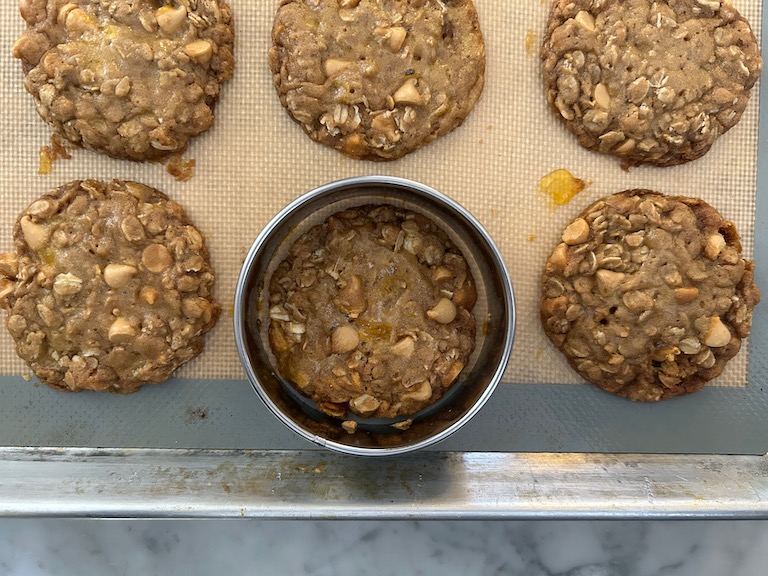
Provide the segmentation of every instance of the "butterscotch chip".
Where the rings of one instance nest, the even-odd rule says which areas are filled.
[[[272,32],[273,45],[269,52],[269,63],[280,100],[292,117],[312,139],[356,158],[375,160],[396,159],[455,129],[463,122],[481,95],[484,83],[485,51],[476,10],[471,0],[436,1],[432,0],[362,0],[351,2],[335,0],[284,0],[277,12]]]
[[[629,165],[648,164],[667,166],[688,162],[704,155],[719,137],[738,123],[749,101],[752,88],[760,76],[762,65],[759,46],[748,23],[730,3],[717,0],[554,0],[541,53],[547,98],[551,107],[584,147],[617,156]]]
[[[727,362],[739,352],[742,340],[749,335],[753,309],[761,297],[754,280],[754,263],[741,257],[741,245],[735,226],[704,201],[693,198],[666,196],[646,190],[631,190],[604,198],[586,209],[579,218],[589,225],[587,237],[577,245],[559,244],[547,263],[542,280],[541,317],[546,334],[584,379],[607,391],[635,400],[656,401],[697,391],[722,372]]]
[[[270,310],[269,343],[277,361],[278,372],[327,414],[346,419],[349,412],[364,417],[392,418],[411,415],[439,400],[457,381],[475,345],[475,320],[471,313],[476,299],[475,285],[466,261],[444,232],[424,216],[384,205],[359,207],[336,214],[299,238],[273,273],[269,285]]]
[[[165,381],[177,367],[201,353],[205,334],[214,324],[221,309],[211,295],[214,279],[205,243],[180,206],[155,189],[133,182],[114,181],[110,184],[88,180],[72,182],[44,195],[22,212],[14,229],[16,253],[0,259],[9,264],[1,269],[11,290],[2,289],[2,305],[7,310],[6,325],[16,344],[16,351],[43,383],[62,390],[106,390],[123,393],[133,392],[143,385]]]
[[[219,96],[221,85],[231,77],[234,67],[233,46],[234,32],[231,8],[220,0],[177,0],[171,3],[125,0],[21,0],[20,8],[28,27],[13,48],[13,54],[22,61],[25,75],[24,85],[35,99],[40,116],[59,134],[74,144],[115,157],[140,161],[161,158],[184,151],[191,138],[209,129],[214,122],[214,108]]]

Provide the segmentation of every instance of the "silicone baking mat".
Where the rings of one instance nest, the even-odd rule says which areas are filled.
[[[640,187],[704,198],[737,224],[747,256],[753,252],[757,169],[759,101],[757,89],[740,123],[720,139],[704,158],[680,167],[622,169],[617,160],[583,150],[548,108],[541,83],[538,51],[550,3],[542,0],[476,1],[487,50],[486,88],[475,109],[461,128],[399,161],[384,163],[354,161],[309,140],[281,108],[265,58],[271,42],[271,24],[279,0],[231,0],[236,20],[237,66],[234,78],[224,87],[214,128],[193,142],[184,158],[196,160],[195,175],[189,182],[177,182],[159,165],[114,160],[83,150],[74,150],[72,159],[56,161],[50,176],[37,174],[39,149],[49,143],[50,130],[37,115],[31,97],[23,90],[21,65],[11,57],[11,46],[25,27],[14,1],[0,6],[0,91],[5,111],[0,116],[0,249],[11,249],[11,229],[18,213],[41,193],[76,178],[133,179],[157,187],[182,204],[207,238],[217,276],[216,294],[224,311],[201,356],[178,371],[181,380],[143,390],[129,399],[94,395],[64,395],[20,380],[30,372],[16,356],[9,335],[0,334],[0,407],[0,442],[108,445],[182,445],[193,447],[266,447],[277,434],[279,447],[294,447],[296,441],[271,421],[260,426],[257,442],[247,426],[265,414],[245,380],[235,350],[232,324],[232,298],[243,257],[260,230],[286,203],[320,184],[347,177],[380,173],[418,180],[455,198],[482,222],[498,244],[511,271],[517,303],[518,328],[511,362],[503,383],[484,412],[494,425],[522,428],[521,422],[564,422],[581,410],[589,410],[588,419],[608,418],[616,429],[635,426],[639,432],[626,441],[586,432],[573,441],[564,438],[576,428],[527,430],[533,441],[516,445],[513,438],[489,440],[482,430],[473,449],[686,450],[687,445],[641,439],[651,420],[659,422],[659,434],[674,433],[679,418],[676,401],[651,408],[611,397],[588,386],[571,386],[581,381],[545,337],[538,320],[539,274],[563,227],[594,200],[617,191]],[[709,389],[684,400],[704,431],[711,420],[710,404],[713,396],[747,388],[748,345]],[[536,187],[542,176],[562,167],[591,184],[566,206],[553,208]],[[734,0],[733,4],[748,18],[756,33],[760,34],[762,9],[760,0]],[[704,436],[691,450],[735,450],[714,435]],[[157,424],[157,418],[179,423],[175,433]],[[26,419],[11,411],[30,405],[31,417]],[[107,410],[111,421],[100,422],[93,416]],[[734,419],[744,414],[742,408],[732,408]],[[511,414],[522,415],[513,425]]]
[[[5,3],[0,14],[3,115],[0,120],[5,141],[0,154],[3,175],[0,179],[0,246],[10,250],[12,225],[18,213],[39,194],[77,177],[133,179],[155,186],[182,204],[207,238],[217,274],[216,294],[225,312],[208,341],[204,355],[178,372],[180,377],[239,378],[243,376],[235,351],[231,319],[233,293],[243,256],[262,226],[290,200],[322,183],[349,176],[383,173],[414,179],[441,190],[463,204],[487,227],[503,252],[513,277],[520,325],[505,382],[556,383],[581,381],[546,339],[538,323],[539,271],[566,224],[596,198],[628,188],[647,187],[663,192],[701,196],[737,223],[747,254],[752,248],[756,171],[757,101],[754,97],[739,125],[722,138],[705,158],[681,167],[622,170],[617,160],[583,150],[547,107],[540,78],[538,50],[549,5],[538,0],[506,2],[476,1],[487,46],[487,74],[484,94],[465,124],[450,135],[401,160],[387,164],[353,161],[310,141],[283,110],[272,85],[266,59],[276,1],[231,1],[236,18],[237,68],[233,80],[224,88],[214,129],[194,142],[185,157],[196,161],[195,175],[189,182],[176,182],[158,165],[112,160],[84,150],[74,150],[72,159],[57,161],[50,176],[37,175],[39,149],[48,143],[50,129],[37,117],[31,97],[23,89],[20,63],[10,56],[11,46],[24,27],[13,2]],[[592,184],[568,205],[554,210],[537,190],[539,178],[561,167]],[[6,374],[25,373],[26,367],[15,355],[9,335],[0,335],[0,371]],[[719,385],[744,385],[747,360],[746,351],[730,363],[727,373],[715,382]],[[760,2],[741,0],[735,4],[758,29]]]

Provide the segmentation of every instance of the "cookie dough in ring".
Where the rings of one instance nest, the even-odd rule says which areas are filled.
[[[122,393],[134,392],[143,385],[164,382],[178,366],[202,353],[205,334],[214,324],[221,310],[211,295],[214,278],[204,240],[189,220],[181,206],[155,189],[133,182],[74,181],[42,196],[21,213],[14,229],[16,253],[0,256],[0,297],[7,312],[6,326],[16,343],[16,351],[44,384],[66,391],[105,390]]]
[[[13,54],[23,62],[25,87],[35,99],[40,116],[59,134],[74,144],[114,157],[140,161],[158,159],[183,152],[191,138],[209,129],[214,121],[214,108],[219,96],[221,84],[231,77],[234,67],[233,46],[234,32],[231,8],[221,0],[111,0],[21,0],[21,13],[28,27],[14,47]]]
[[[269,52],[269,63],[280,100],[291,116],[312,139],[358,159],[381,160],[397,159],[458,127],[469,114],[482,92],[484,82],[485,50],[476,10],[471,0],[284,0],[277,12],[273,28],[273,45]]]
[[[762,65],[759,46],[748,23],[730,3],[713,0],[554,0],[541,53],[546,94],[551,107],[584,147],[621,158],[628,165],[647,164],[665,166],[681,164],[702,157],[720,136],[737,124],[749,101],[751,89],[760,76]]]
[[[445,233],[425,216],[388,205],[369,205],[338,212],[300,237],[272,275],[269,285],[270,319],[269,340],[280,374],[331,416],[344,418],[348,410],[362,417],[389,418],[412,415],[439,400],[456,381],[467,364],[475,343],[475,319],[471,312],[478,297],[468,263]]]
[[[742,258],[740,240],[733,223],[725,220],[714,208],[700,199],[666,196],[646,190],[632,190],[610,196],[593,204],[567,227],[547,263],[542,282],[541,317],[546,334],[583,378],[606,391],[635,400],[652,402],[697,391],[722,372],[727,362],[737,354],[750,331],[753,309],[761,297],[754,280],[754,262]]]

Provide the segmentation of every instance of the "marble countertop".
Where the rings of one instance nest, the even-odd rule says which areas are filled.
[[[0,576],[117,576],[139,574],[146,576],[226,574],[230,576],[262,574],[296,576],[438,575],[487,576],[493,575],[556,576],[756,576],[764,574],[768,553],[768,521],[664,522],[393,522],[217,521],[159,521],[41,520],[0,519]]]

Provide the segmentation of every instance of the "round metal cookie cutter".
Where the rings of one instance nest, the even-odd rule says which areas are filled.
[[[285,425],[304,438],[325,448],[347,454],[365,456],[390,456],[419,450],[447,438],[467,423],[487,401],[504,374],[513,346],[516,316],[512,283],[501,253],[486,230],[468,211],[444,194],[417,182],[389,176],[365,176],[342,180],[318,187],[292,202],[273,218],[257,237],[244,262],[235,292],[234,315],[235,338],[239,357],[250,382],[264,403]],[[478,297],[473,313],[477,322],[475,349],[468,364],[446,395],[433,405],[409,417],[414,422],[405,430],[392,428],[394,421],[357,418],[358,430],[351,435],[341,427],[342,420],[326,415],[277,373],[267,337],[269,322],[268,284],[271,274],[296,239],[313,226],[321,223],[334,213],[348,208],[368,204],[388,204],[423,214],[445,231],[467,260],[475,280]]]

